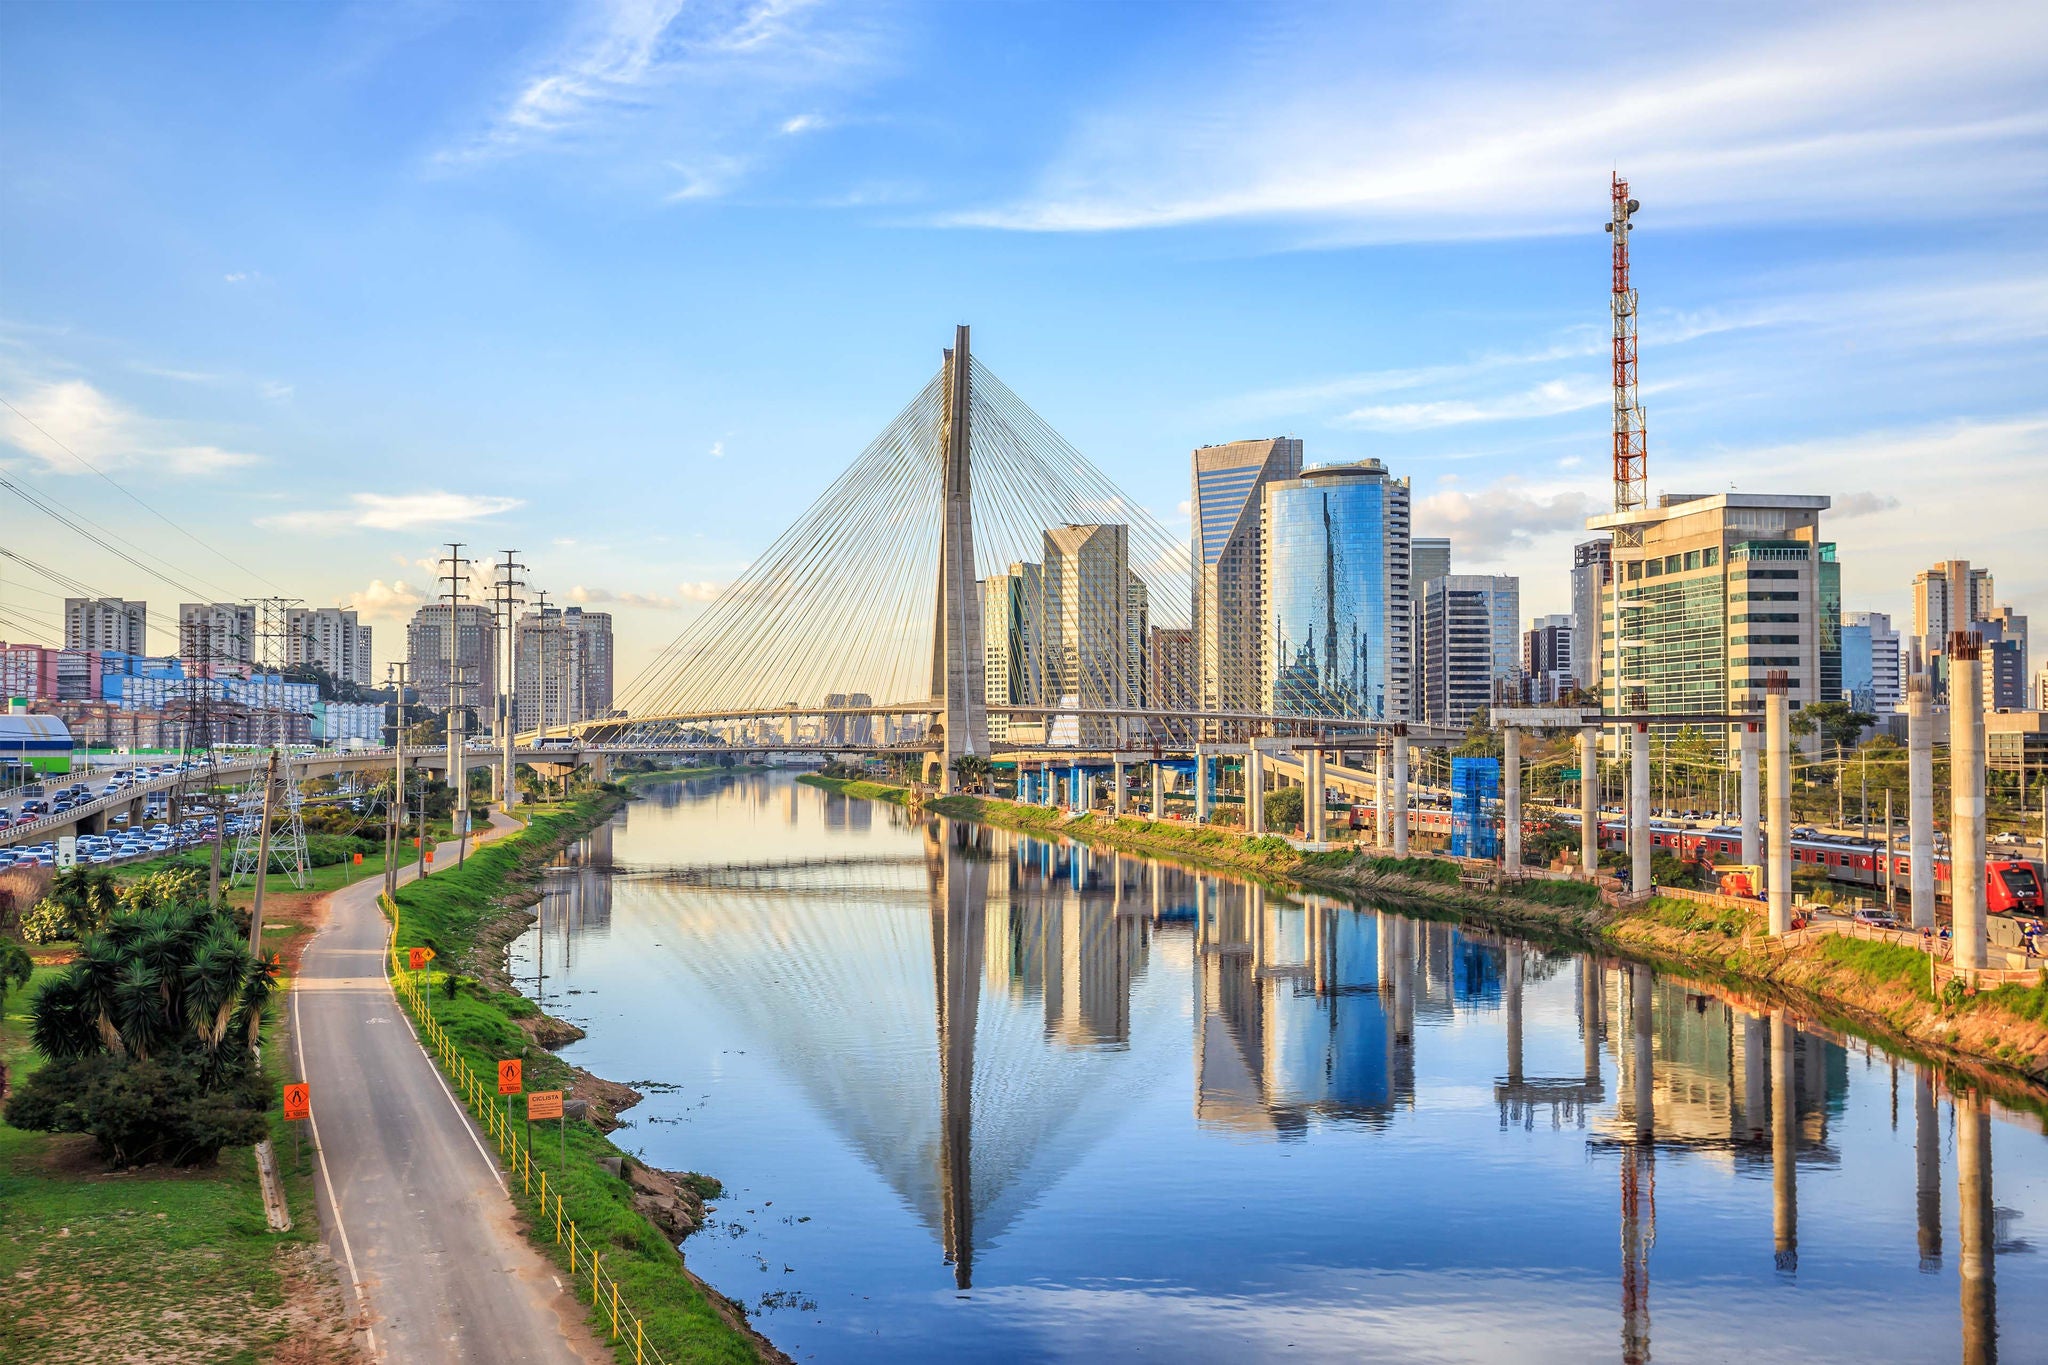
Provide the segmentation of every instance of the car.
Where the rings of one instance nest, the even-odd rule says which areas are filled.
[[[1896,915],[1882,908],[1861,908],[1854,911],[1852,918],[1856,923],[1870,927],[1886,929],[1898,929],[1902,924]]]
[[[2005,847],[2021,846],[2028,841],[2019,833],[2008,831],[1994,836],[1990,841],[1994,846]]]

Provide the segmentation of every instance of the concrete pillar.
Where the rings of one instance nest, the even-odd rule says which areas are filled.
[[[1113,762],[1112,781],[1113,785],[1111,802],[1113,814],[1120,817],[1126,813],[1126,780],[1125,765],[1119,757]]]
[[[1264,834],[1266,830],[1264,811],[1264,789],[1265,775],[1262,754],[1256,742],[1247,744],[1243,770],[1246,828],[1251,834]]]
[[[1509,1085],[1519,1085],[1523,1078],[1524,1047],[1523,1042],[1524,948],[1519,942],[1510,942],[1506,949],[1505,980],[1504,995],[1506,1022],[1507,1072]]]
[[[1759,734],[1755,723],[1743,723],[1736,728],[1739,747],[1739,794],[1740,862],[1752,866],[1761,866],[1759,834]]]
[[[1208,879],[1198,874],[1194,877],[1195,905],[1197,920],[1196,945],[1198,952],[1208,943],[1209,894]],[[1201,970],[1198,964],[1197,971]]]
[[[1598,752],[1599,731],[1596,726],[1581,727],[1579,738],[1581,850],[1583,872],[1589,876],[1597,875],[1599,868],[1599,830],[1600,820]]]
[[[1915,1106],[1916,1215],[1918,1236],[1919,1268],[1923,1274],[1939,1271],[1942,1253],[1941,1174],[1942,1143],[1932,1074],[1924,1064],[1916,1067]]]
[[[1375,792],[1374,841],[1376,847],[1385,848],[1388,844],[1390,833],[1390,792],[1387,749],[1384,743],[1375,751]]]
[[[1991,1130],[1988,1106],[1979,1096],[1958,1094],[1955,1099],[1955,1141],[1959,1187],[1959,1229],[1962,1333],[1963,1346],[1961,1358],[1965,1365],[1988,1365],[1996,1360],[1995,1253],[1995,1221],[1993,1216]],[[1951,707],[1955,706],[1954,677],[1951,673]]]
[[[1393,856],[1404,858],[1408,856],[1409,836],[1408,792],[1409,776],[1409,738],[1404,734],[1397,734],[1393,740],[1393,788],[1391,800],[1393,808]]]
[[[1306,767],[1309,777],[1305,796],[1304,835],[1310,841],[1321,842],[1326,839],[1325,818],[1326,820],[1324,756],[1320,748],[1308,751]]]
[[[1598,1081],[1600,1076],[1600,1047],[1602,1032],[1604,1001],[1602,972],[1597,959],[1587,954],[1580,957],[1580,1019],[1583,1055],[1582,1063],[1584,1079],[1589,1083]]]
[[[1160,762],[1155,761],[1151,766],[1150,818],[1156,821],[1165,818],[1163,766]]]
[[[1210,818],[1210,757],[1205,747],[1197,744],[1195,753],[1194,792],[1195,819],[1197,823],[1207,823]]]
[[[1788,697],[1781,691],[1771,691],[1766,698],[1766,744],[1769,760],[1768,835],[1769,852],[1766,879],[1768,902],[1768,932],[1774,937],[1790,932],[1792,887],[1790,734]]]
[[[1634,725],[1632,735],[1628,840],[1631,862],[1631,893],[1646,894],[1651,884],[1650,785],[1650,738],[1648,724],[1639,722]]]
[[[1076,811],[1088,809],[1083,774],[1079,766],[1076,764],[1070,767],[1068,792],[1070,808]]]
[[[1769,1022],[1761,1015],[1744,1014],[1743,1121],[1748,1140],[1761,1143],[1769,1127],[1768,1079],[1769,1075]]]
[[[1646,1141],[1654,1135],[1654,1100],[1653,975],[1649,967],[1636,964],[1632,969],[1631,1010],[1633,1054],[1631,1067],[1632,1101],[1637,1139]]]
[[[1412,921],[1398,918],[1392,923],[1395,948],[1391,965],[1393,980],[1394,1041],[1398,1044],[1413,1042],[1413,993],[1415,926]]]
[[[1771,1071],[1774,1263],[1777,1270],[1787,1274],[1797,1273],[1797,1208],[1796,1179],[1797,1125],[1793,1030],[1785,1011],[1773,1011],[1772,1026]]]
[[[1907,852],[1909,863],[1909,889],[1912,926],[1917,929],[1933,929],[1936,923],[1933,756],[1933,707],[1929,679],[1921,675],[1910,679],[1907,698],[1909,791]]]
[[[1952,956],[1955,968],[1968,973],[1986,967],[1988,954],[1984,876],[1985,846],[1985,777],[1982,730],[1982,663],[1978,646],[1952,637],[1949,652],[1949,694],[1951,786],[1950,854],[1951,876]]]
[[[1503,861],[1506,874],[1511,877],[1520,877],[1522,865],[1521,762],[1521,739],[1519,728],[1507,726],[1504,735],[1504,769],[1503,790],[1504,806]]]

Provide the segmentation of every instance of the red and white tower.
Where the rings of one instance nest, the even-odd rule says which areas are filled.
[[[1614,511],[1622,512],[1646,506],[1646,433],[1638,389],[1637,295],[1630,282],[1629,243],[1632,215],[1641,205],[1629,196],[1628,183],[1617,175],[1612,180],[1612,218],[1605,228],[1612,236],[1613,392],[1614,409],[1613,448]]]

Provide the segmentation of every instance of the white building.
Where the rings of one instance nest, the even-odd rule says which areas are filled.
[[[66,649],[110,651],[134,655],[148,654],[146,635],[147,603],[116,598],[66,598],[64,644]]]
[[[382,703],[323,701],[314,703],[312,735],[315,741],[332,745],[349,740],[359,740],[374,744],[383,744],[386,710]]]
[[[1414,633],[1418,676],[1418,718],[1428,724],[1455,727],[1467,726],[1477,710],[1494,705],[1497,683],[1514,685],[1518,696],[1522,640],[1520,626],[1519,582],[1518,577],[1450,574],[1427,582],[1415,596]]]
[[[182,603],[179,608],[179,652],[186,660],[202,663],[236,663],[254,665],[257,655],[256,608],[251,604],[229,603]]]
[[[374,685],[372,654],[372,628],[360,624],[355,609],[337,608],[294,608],[287,610],[286,664],[291,665],[314,665],[338,680],[368,687]]]

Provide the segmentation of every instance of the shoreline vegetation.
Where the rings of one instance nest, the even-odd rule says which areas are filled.
[[[716,769],[680,769],[624,775],[632,779],[571,799],[523,809],[527,828],[474,849],[460,869],[450,868],[399,889],[395,947],[431,947],[438,956],[420,984],[429,1008],[470,1066],[489,1076],[501,1058],[521,1058],[526,1092],[560,1089],[589,1104],[589,1121],[567,1124],[567,1166],[550,1174],[568,1217],[604,1248],[606,1275],[646,1325],[646,1344],[670,1361],[785,1362],[789,1359],[749,1325],[743,1308],[688,1270],[680,1245],[705,1219],[705,1201],[724,1195],[714,1177],[652,1169],[610,1140],[621,1112],[643,1098],[633,1087],[601,1078],[560,1060],[551,1050],[584,1036],[577,1026],[546,1014],[511,982],[509,945],[535,921],[541,875],[561,850],[604,822],[627,802],[633,786],[720,771]],[[566,1270],[564,1251],[515,1197],[530,1242]],[[608,1317],[593,1308],[588,1320],[603,1340]],[[536,1140],[536,1167],[554,1144]],[[631,1339],[619,1344],[620,1360],[634,1359]]]
[[[1969,995],[1954,983],[1937,995],[1929,986],[1926,953],[1896,944],[1833,935],[1785,946],[1764,937],[1763,908],[1726,907],[1661,895],[1629,909],[1608,907],[1588,883],[1539,880],[1481,886],[1461,884],[1457,862],[1424,856],[1398,860],[1363,848],[1304,854],[1278,836],[1251,837],[1236,829],[1091,813],[1071,818],[1060,810],[982,796],[956,795],[925,800],[923,811],[1046,838],[1063,838],[1347,898],[1371,898],[1401,912],[1427,918],[1451,917],[1565,947],[1611,951],[1742,991],[1763,991],[1828,1024],[1865,1034],[1898,1049],[1958,1065],[2013,1104],[2048,1116],[2048,987],[2007,985]],[[798,781],[850,797],[908,804],[908,788],[806,773]]]

